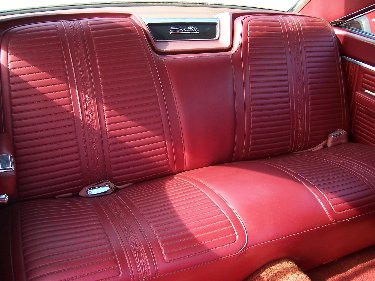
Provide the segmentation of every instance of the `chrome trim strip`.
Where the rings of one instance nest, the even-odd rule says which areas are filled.
[[[216,18],[145,18],[143,19],[146,24],[153,23],[219,23],[219,20]]]
[[[364,90],[365,93],[375,97],[375,93],[371,91],[366,89],[367,90]]]
[[[363,30],[352,27],[347,27],[343,25],[344,26],[339,26],[341,27],[347,30],[347,31],[357,35],[361,35],[360,36],[374,40],[375,40],[375,35],[369,32],[363,31]]]
[[[365,7],[361,9],[351,13],[339,19],[331,21],[330,24],[335,26],[347,23],[348,22],[362,16],[367,14],[370,13],[375,10],[375,5],[373,4],[370,5]]]
[[[344,56],[341,57],[346,60],[351,62],[360,66],[368,69],[375,72],[375,67],[372,66],[367,64],[351,58]]]
[[[155,42],[163,42],[184,41],[207,41],[218,40],[220,36],[220,22],[218,18],[143,18],[143,20],[149,29],[148,23],[149,24],[161,23],[172,24],[186,24],[193,23],[191,24],[198,23],[215,23],[216,25],[216,34],[215,38],[209,39],[195,39],[173,40],[156,40],[154,39]],[[149,30],[150,34],[151,34],[150,30]],[[198,33],[195,34],[199,34],[199,31]],[[171,33],[174,34],[176,33]]]

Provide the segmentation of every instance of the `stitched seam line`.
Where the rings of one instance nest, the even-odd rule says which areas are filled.
[[[245,153],[246,149],[246,145],[247,127],[246,117],[247,115],[246,98],[245,79],[245,73],[244,58],[243,35],[244,31],[244,27],[243,27],[245,20],[249,18],[247,17],[241,20],[242,26],[240,36],[240,46],[239,44],[241,62],[242,78],[242,91],[243,99],[244,119],[244,136],[242,153],[242,157],[246,157]]]
[[[288,79],[291,78],[292,82],[288,86],[288,91],[290,110],[290,116],[297,115],[298,113],[296,102],[296,96],[297,98],[294,79],[294,64],[291,46],[290,41],[287,24],[283,17],[279,16],[279,21],[280,25],[283,35],[284,42],[287,41],[287,45],[288,49],[284,51],[286,52],[287,60],[288,72],[287,70]],[[290,127],[292,134],[290,137],[290,142],[289,151],[291,152],[296,149],[298,145],[297,130],[297,125],[296,118],[290,118]]]
[[[245,245],[247,244],[247,231],[245,225],[243,221],[237,212],[226,199],[216,192],[216,190],[207,183],[204,181],[198,178],[194,177],[190,175],[185,175],[183,176],[194,180],[200,183],[205,186],[210,190],[216,194],[231,210],[237,218],[241,224],[243,228],[244,233],[246,238]],[[195,186],[210,198],[212,202],[214,202],[216,206],[217,206],[216,202],[212,199],[201,189],[197,186],[190,182],[185,179],[182,178],[183,180],[192,184]],[[228,219],[231,223],[236,233],[237,233],[237,230],[234,226],[232,222],[228,216],[224,213],[224,214]],[[220,210],[222,209],[218,206]],[[243,250],[241,248],[241,250],[239,252]]]
[[[182,144],[183,156],[184,167],[182,168],[185,169],[186,167],[185,146],[183,132],[181,120],[180,115],[179,108],[175,94],[175,90],[170,76],[170,73],[167,67],[166,66],[165,60],[162,60],[164,66],[166,70],[167,75],[172,92],[172,95],[176,109],[176,110],[178,121],[180,128],[180,136]]]
[[[102,205],[95,202],[94,202],[101,210],[107,219],[111,226],[111,229],[115,234],[121,246],[122,253],[123,253],[126,259],[126,264],[128,265],[130,272],[131,279],[134,280],[135,275],[133,266],[130,260],[130,256],[128,252],[126,247],[124,247],[128,244],[122,238],[118,230],[110,217],[109,212],[109,210],[106,210]],[[114,254],[115,254],[117,262],[120,272],[123,272],[124,268],[123,270],[120,261],[119,263],[119,258],[117,252],[114,248],[108,235],[107,231],[105,229],[103,230],[106,234],[108,239]],[[111,212],[112,217],[116,216]]]
[[[300,64],[302,76],[302,88],[303,94],[302,92],[304,104],[303,102],[302,106],[304,106],[304,111],[302,108],[303,115],[302,119],[304,120],[304,130],[301,141],[301,149],[308,146],[309,141],[310,137],[310,128],[309,124],[312,122],[308,122],[309,115],[308,114],[308,109],[310,109],[310,95],[306,91],[306,80],[305,74],[306,68],[305,64],[306,56],[306,52],[304,52],[305,48],[303,45],[305,43],[303,39],[303,31],[301,22],[299,18],[292,18],[294,24],[297,32],[298,41],[299,45],[300,58]]]
[[[142,35],[140,35],[138,30],[135,25],[133,21],[131,19],[131,24],[135,29],[138,36],[143,38],[145,42],[142,42],[142,48],[145,54],[146,49],[148,51],[156,71],[157,76],[159,84],[162,94],[165,108],[166,112],[169,129],[171,141],[172,150],[173,158],[175,168],[176,170],[176,157],[175,153],[173,137],[171,128],[171,124],[165,96],[164,90],[160,76],[159,72],[156,65],[153,55],[148,44],[145,46],[147,39],[144,33],[142,31]],[[154,86],[155,90],[157,90],[156,83],[153,78]],[[154,77],[154,74],[149,65],[151,75]],[[166,155],[169,161],[169,156],[167,152]],[[170,167],[168,167],[168,170],[170,170]],[[164,126],[163,128],[163,133],[164,131]],[[166,145],[166,150],[167,148],[167,143]],[[159,107],[159,111],[160,113],[160,109]],[[160,116],[161,118],[162,120],[162,116]],[[164,132],[164,136],[165,138],[165,134]],[[147,58],[146,54],[145,55]],[[165,142],[166,144],[166,139]]]
[[[238,118],[239,118],[238,114],[237,95],[236,82],[236,78],[233,60],[232,55],[230,56],[229,56],[231,64],[232,73],[233,85],[233,90],[234,110],[235,114],[234,123],[234,144],[232,157],[232,161],[235,161],[236,159],[237,146],[238,136],[237,137],[238,131]]]
[[[340,224],[341,223],[345,222],[349,222],[350,220],[375,213],[375,211],[372,211],[367,213],[352,217],[348,219],[338,221],[326,224],[316,227],[312,228],[302,231],[294,233],[281,237],[259,243],[252,245],[249,246],[243,249],[243,251],[246,251],[252,248],[262,245],[274,242],[288,238],[296,236],[307,233],[311,231],[318,230],[327,227]],[[195,266],[190,267],[159,275],[153,277],[152,279],[156,279],[161,277],[166,276],[172,275],[180,272],[184,272],[190,270],[202,267],[211,264],[237,256],[238,256],[238,253],[231,255],[217,259],[212,261],[204,262]]]
[[[289,169],[285,167],[279,166],[280,165],[264,162],[263,163],[265,164],[278,169],[286,173],[291,176],[295,179],[297,180],[310,191],[317,200],[321,206],[328,217],[332,222],[335,221],[331,216],[321,200],[318,197],[311,189],[311,188],[306,185],[302,180],[296,177],[296,175],[301,178],[305,181],[310,184],[320,192],[324,197],[324,195],[318,187],[317,187],[307,179],[298,173]]]

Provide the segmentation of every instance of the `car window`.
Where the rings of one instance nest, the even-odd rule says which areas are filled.
[[[236,0],[176,0],[172,1],[152,0],[146,0],[148,1],[141,0],[119,1],[104,1],[82,0],[41,0],[37,1],[23,0],[16,0],[12,1],[3,1],[0,7],[0,12],[10,11],[14,10],[56,6],[69,5],[77,5],[98,4],[103,3],[118,4],[145,3],[159,3],[168,2],[169,4],[174,2],[178,4],[184,3],[202,5],[217,5],[241,7],[261,8],[268,9],[278,10],[283,11],[287,11],[292,9],[299,0],[244,0],[240,1]]]
[[[356,33],[363,35],[375,38],[375,11],[372,11],[368,13],[356,18],[346,22],[340,26],[346,28]]]

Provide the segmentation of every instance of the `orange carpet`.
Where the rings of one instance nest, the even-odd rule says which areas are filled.
[[[375,246],[373,246],[337,260],[309,271],[305,274],[293,261],[286,259],[278,260],[267,264],[255,272],[248,278],[244,281],[375,281]]]
[[[303,273],[297,265],[293,261],[286,259],[281,259],[283,260],[278,260],[265,265],[250,276],[246,281],[311,281],[309,277]]]
[[[325,265],[317,268],[307,273],[313,281],[370,281],[375,280],[375,246],[368,248],[361,251],[335,261]]]

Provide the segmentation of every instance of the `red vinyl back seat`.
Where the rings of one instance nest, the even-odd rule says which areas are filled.
[[[77,193],[83,186],[108,179],[120,186],[126,184],[174,173],[181,170],[182,151],[179,147],[180,138],[179,127],[170,123],[175,119],[173,108],[167,108],[167,99],[171,99],[168,89],[162,86],[153,56],[150,51],[141,29],[130,18],[108,20],[98,19],[75,21],[62,21],[27,25],[11,29],[3,38],[3,51],[2,64],[7,67],[2,73],[6,126],[6,130],[11,136],[14,147],[17,169],[17,184],[19,196],[22,199],[71,193]]]
[[[250,16],[237,19],[237,32],[240,38],[239,46],[234,56],[234,60],[238,74],[236,91],[237,113],[238,125],[236,135],[237,144],[236,159],[251,159],[268,157],[307,149],[318,145],[332,132],[337,129],[343,129],[348,130],[349,126],[347,98],[345,92],[337,40],[331,27],[323,20],[314,18],[290,16]]]
[[[278,15],[252,15],[237,18],[235,24],[235,44],[233,51],[215,54],[157,55],[152,51],[140,26],[131,17],[99,18],[30,24],[9,29],[2,40],[1,73],[5,128],[14,146],[19,202],[1,211],[3,241],[9,245],[0,254],[5,279],[14,280],[241,280],[269,260],[284,257],[292,257],[304,268],[310,268],[375,243],[374,213],[375,209],[375,150],[368,146],[352,143],[314,152],[292,153],[314,147],[336,129],[348,129],[349,119],[337,43],[329,25],[321,20],[300,16]],[[123,189],[112,194],[96,198],[81,198],[76,195],[83,186],[108,179]]]

